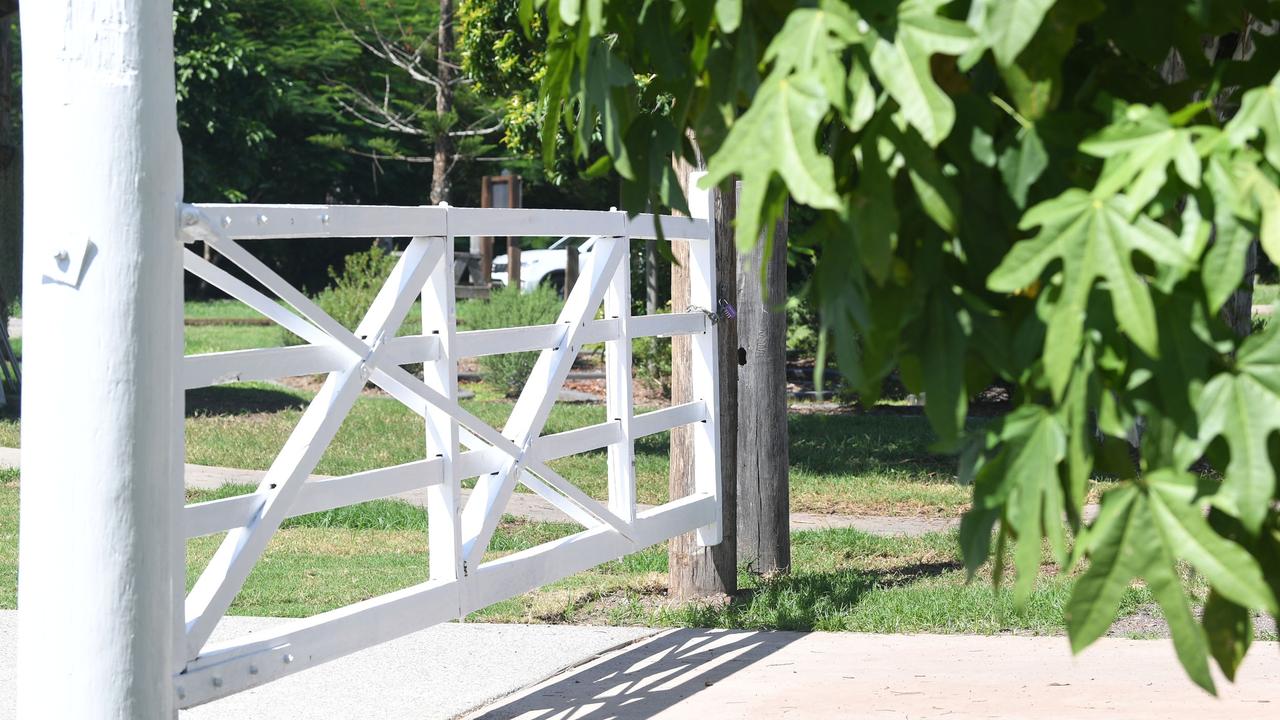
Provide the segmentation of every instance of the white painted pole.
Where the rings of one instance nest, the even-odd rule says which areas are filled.
[[[175,566],[182,540],[175,530],[181,500],[182,397],[175,381],[182,351],[180,245],[175,238],[181,188],[179,143],[176,132],[171,3],[167,0],[44,0],[21,3],[25,172],[24,351],[17,717],[22,718],[175,718],[173,680],[176,621]]]

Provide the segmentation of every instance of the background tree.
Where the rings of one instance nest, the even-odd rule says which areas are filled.
[[[337,23],[328,0],[176,0],[174,14],[179,130],[183,141],[185,198],[194,202],[373,202],[419,204],[427,181],[410,166],[381,166],[372,160],[354,157],[323,142],[334,135],[362,133],[362,126],[347,121],[329,97],[329,75],[364,72],[362,51]],[[315,290],[327,282],[327,267],[340,264],[353,245],[344,241],[320,241],[301,257],[286,242],[255,243],[254,249],[292,281]]]
[[[527,145],[498,150],[477,129],[493,128],[508,116],[496,88],[482,87],[460,73],[451,80],[456,89],[452,113],[438,113],[433,95],[405,71],[364,48],[351,31],[371,22],[395,49],[424,47],[421,67],[433,70],[439,63],[439,4],[425,2],[365,3],[360,0],[175,0],[174,9],[179,128],[183,143],[185,196],[192,202],[276,202],[421,204],[433,185],[435,149],[430,136],[393,132],[355,117],[347,107],[358,107],[354,87],[370,98],[390,98],[388,108],[422,130],[443,127],[433,119],[441,116],[459,134],[449,156],[452,203],[477,206],[481,176],[508,168],[524,175],[524,197],[528,206],[598,208],[616,204],[616,178],[581,179],[576,173],[545,175]],[[0,0],[0,56],[9,64],[0,73],[0,310],[20,294],[21,126],[17,84],[21,74],[15,0]],[[290,280],[315,292],[329,282],[327,268],[342,265],[342,257],[357,247],[348,241],[317,241],[300,257],[288,243],[265,241],[253,248]],[[504,162],[470,162],[481,153],[496,155]],[[514,14],[508,28],[524,37]],[[402,162],[393,158],[413,158],[427,162]],[[345,28],[338,17],[352,21]]]
[[[317,147],[308,138],[341,129],[334,107],[325,98],[324,75],[352,66],[360,58],[360,49],[334,24],[328,3],[320,0],[285,3],[274,0],[178,0],[175,4],[175,38],[180,132],[183,140],[186,196],[194,201],[319,201],[334,197],[356,197],[373,194],[365,172],[352,172],[354,163],[342,153]]]
[[[1276,76],[1280,3],[1257,0],[1190,2],[1067,0],[822,0],[815,2],[524,0],[519,13],[530,32],[545,25],[547,48],[541,91],[544,161],[553,159],[562,128],[572,139],[572,158],[593,173],[610,167],[622,178],[625,207],[685,204],[670,176],[670,156],[707,155],[711,184],[742,177],[737,241],[748,247],[789,197],[817,215],[814,227],[796,243],[813,249],[818,263],[811,289],[836,362],[864,399],[874,399],[890,371],[927,398],[926,412],[944,447],[960,452],[960,477],[974,486],[974,501],[960,528],[963,554],[972,573],[994,554],[995,583],[1012,563],[1015,600],[1028,597],[1045,551],[1065,570],[1081,569],[1065,618],[1076,651],[1104,634],[1130,581],[1144,579],[1164,613],[1179,658],[1192,680],[1212,691],[1209,656],[1232,678],[1251,641],[1255,613],[1280,614],[1280,533],[1273,433],[1280,428],[1280,329],[1241,338],[1219,316],[1225,302],[1245,284],[1249,248],[1256,236],[1273,261],[1280,255],[1280,76]],[[965,427],[968,399],[995,379],[1013,388],[1011,413],[979,428]],[[1089,479],[1097,474],[1115,479],[1094,522],[1082,520]],[[1252,36],[1253,54],[1205,53],[1206,39]],[[1210,586],[1199,621],[1190,609],[1191,574]],[[1176,52],[1186,76],[1169,83],[1160,71]],[[1126,440],[1140,417],[1145,425],[1135,462]]]
[[[350,117],[381,133],[364,144],[347,146],[348,151],[364,157],[431,165],[430,202],[449,201],[453,174],[460,161],[475,160],[494,146],[485,139],[503,129],[493,101],[473,91],[469,79],[459,70],[454,46],[454,0],[440,0],[438,6],[416,3],[378,5],[362,4],[357,8],[333,7],[339,24],[375,63],[367,72],[332,78],[334,102]],[[423,151],[415,152],[417,142],[427,146]]]

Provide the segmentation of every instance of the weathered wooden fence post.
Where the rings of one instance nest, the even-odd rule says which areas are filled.
[[[714,327],[719,358],[720,456],[722,479],[722,543],[709,547],[700,546],[693,532],[674,538],[669,542],[669,595],[678,600],[735,592],[737,587],[735,471],[736,466],[737,402],[737,374],[733,359],[736,355],[737,340],[734,322],[721,322]],[[712,190],[709,209],[715,221],[717,295],[734,303],[736,265],[732,221],[735,197],[732,191]],[[670,498],[682,497],[693,492],[693,443],[691,429],[686,426],[671,431]],[[687,336],[672,337],[672,404],[689,402],[695,394],[691,379],[691,339]],[[672,269],[672,312],[683,312],[690,304],[689,242],[672,242],[672,248],[676,261]],[[698,190],[691,187],[690,175],[695,168],[677,159],[675,169],[687,197]]]
[[[738,256],[737,281],[737,331],[739,347],[733,357],[738,364],[737,492],[738,514],[738,561],[760,574],[787,572],[790,568],[789,502],[789,446],[786,379],[786,276],[787,216],[786,212],[773,230],[772,243],[763,231],[753,250]]]
[[[177,229],[181,192],[180,149],[176,127],[171,2],[164,0],[50,0],[21,3],[25,154],[24,361],[17,712],[19,718],[176,718],[173,675],[181,666],[181,574],[184,546],[176,530],[182,501],[182,398],[177,377],[182,350],[182,269]]]

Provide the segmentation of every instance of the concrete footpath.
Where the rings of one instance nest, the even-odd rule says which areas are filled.
[[[1233,686],[1220,679],[1218,699],[1193,686],[1176,663],[1170,641],[1103,639],[1074,660],[1064,637],[885,635],[682,629],[667,632],[574,669],[466,716],[475,720],[626,720],[655,717],[670,720],[744,719],[929,718],[1159,719],[1174,718],[1249,720],[1280,717],[1280,649],[1275,642],[1255,643]]]
[[[1256,642],[1234,686],[1220,680],[1220,697],[1215,699],[1191,684],[1177,664],[1169,641],[1102,639],[1076,660],[1062,637],[886,635],[708,630],[471,624],[446,623],[182,713],[181,720],[240,720],[244,718],[438,720],[465,717],[474,720],[639,720],[902,718],[1033,718],[1087,720],[1178,718],[1248,720],[1280,717],[1280,647],[1274,642]],[[16,611],[0,611],[0,720],[14,717]],[[279,620],[235,617],[225,620],[216,635],[251,632]]]
[[[265,718],[296,720],[353,720],[369,718],[396,720],[444,720],[456,717],[543,680],[609,650],[658,632],[647,628],[615,628],[583,626],[469,624],[447,623],[356,653],[251,690],[179,713],[182,720],[237,720]],[[0,720],[14,720],[17,611],[0,611]],[[228,617],[218,626],[214,639],[232,637],[280,623],[281,619]],[[74,683],[65,688],[74,692]]]

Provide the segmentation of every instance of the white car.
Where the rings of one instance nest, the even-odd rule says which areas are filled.
[[[522,291],[529,292],[541,284],[546,284],[559,291],[563,291],[567,264],[568,250],[577,239],[577,236],[564,236],[546,249],[522,249],[520,256],[520,282]],[[491,274],[491,279],[505,286],[508,282],[508,255],[502,255],[494,258]],[[588,256],[594,249],[598,236],[585,238],[578,246],[579,260],[579,268],[584,267]]]

